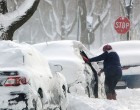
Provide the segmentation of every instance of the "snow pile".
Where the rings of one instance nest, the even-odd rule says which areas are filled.
[[[101,99],[89,98],[85,96],[71,95],[69,93],[69,98],[70,102],[68,108],[68,110],[140,110],[140,89],[125,89],[123,90],[117,90],[117,100],[113,100]]]

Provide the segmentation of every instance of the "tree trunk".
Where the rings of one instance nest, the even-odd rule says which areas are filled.
[[[87,12],[86,7],[85,0],[78,0],[79,14],[80,19],[79,17],[80,22],[79,23],[81,31],[80,41],[85,44],[88,44],[88,31],[86,27],[86,22]]]

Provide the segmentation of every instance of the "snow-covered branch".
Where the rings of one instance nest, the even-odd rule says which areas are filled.
[[[105,11],[104,10],[102,14],[95,14],[99,17],[98,18],[95,22],[93,26],[93,32],[96,30],[105,19],[107,16],[109,12],[110,6],[110,0],[109,0],[106,8]]]
[[[48,35],[48,39],[51,39],[51,35],[47,32],[46,27],[44,25],[42,18],[40,8],[39,10],[39,14],[41,23],[44,31],[46,35],[46,38]]]
[[[1,14],[0,17],[0,22],[1,26],[0,29],[0,33],[1,39],[6,40],[12,40],[13,36],[13,34],[15,31],[17,29],[23,25],[29,18],[30,20],[30,18],[36,10],[38,5],[40,1],[41,0],[25,0],[21,6],[17,9],[15,11],[4,14]]]

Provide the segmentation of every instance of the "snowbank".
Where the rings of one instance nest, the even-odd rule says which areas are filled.
[[[70,95],[69,93],[69,98],[70,104],[69,102],[68,110],[140,110],[140,89],[124,89],[122,90],[117,90],[117,100],[113,100],[101,99],[89,98],[85,96]]]

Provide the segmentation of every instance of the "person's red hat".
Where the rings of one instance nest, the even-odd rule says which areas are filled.
[[[112,49],[111,45],[108,45],[108,44],[104,46],[103,49],[104,52]]]

